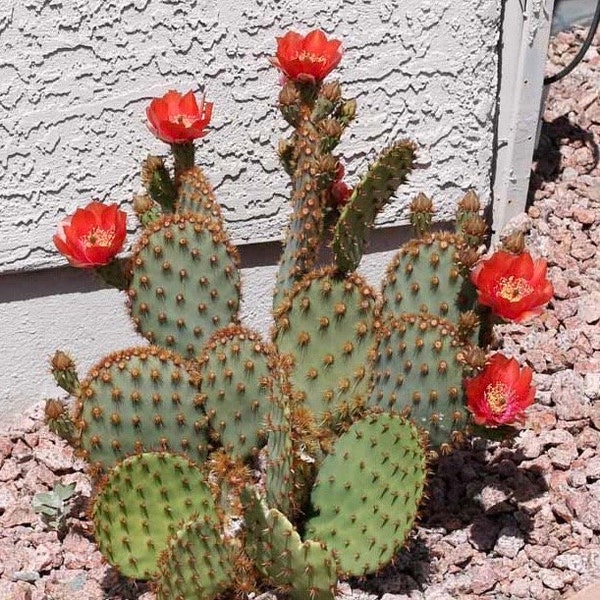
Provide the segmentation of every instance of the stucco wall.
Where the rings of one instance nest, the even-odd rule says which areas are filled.
[[[419,147],[418,169],[379,222],[385,226],[403,222],[410,197],[420,189],[434,197],[440,206],[439,219],[449,217],[459,196],[473,186],[487,202],[490,198],[496,100],[500,0],[279,0],[221,0],[213,2],[158,0],[11,0],[0,3],[0,130],[2,134],[0,178],[0,284],[6,298],[0,316],[3,345],[19,358],[19,369],[5,350],[0,357],[0,410],[15,411],[49,393],[44,358],[58,345],[88,352],[90,359],[133,339],[122,322],[113,327],[113,316],[125,317],[113,293],[84,287],[73,294],[59,279],[66,271],[44,275],[7,273],[55,267],[63,263],[50,241],[58,219],[93,198],[125,203],[138,188],[139,161],[149,152],[162,153],[166,148],[147,133],[142,114],[149,100],[171,88],[203,90],[215,106],[211,130],[197,154],[214,184],[234,239],[240,243],[277,240],[286,219],[286,179],[278,167],[275,149],[284,125],[274,106],[279,78],[266,59],[275,51],[274,38],[291,28],[303,31],[319,26],[344,41],[344,58],[336,73],[343,84],[346,97],[357,97],[360,115],[338,149],[345,157],[351,184],[380,147],[403,136],[413,139]],[[265,289],[264,277],[246,299],[248,306],[260,306]],[[10,300],[8,285],[20,294],[21,300]]]

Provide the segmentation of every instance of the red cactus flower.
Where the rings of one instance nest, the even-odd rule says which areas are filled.
[[[477,289],[479,302],[484,305],[489,306],[494,314],[510,321],[522,322],[534,316],[541,314],[545,305],[553,297],[553,286],[546,278],[547,265],[545,260],[533,260],[530,254],[526,252],[517,255],[502,251],[497,251],[488,259],[480,261],[471,272],[471,280]]]
[[[474,422],[479,425],[490,427],[496,427],[502,425],[510,425],[523,420],[525,409],[533,403],[535,394],[535,388],[531,386],[533,371],[528,367],[520,368],[518,362],[514,359],[509,359],[503,355],[498,353],[491,356],[484,370],[478,375],[472,378],[465,379],[464,386],[467,399],[467,408],[472,413]]]
[[[95,201],[89,204],[84,208],[77,209],[73,215],[69,216],[59,223],[57,233],[52,237],[57,248],[67,259],[72,266],[83,268],[91,268],[108,264],[122,248],[126,237],[126,213],[118,209],[116,204],[105,204]]]
[[[205,102],[203,96],[198,104],[192,90],[182,96],[179,92],[171,90],[161,97],[152,100],[146,111],[150,131],[161,141],[171,144],[179,144],[189,142],[206,134],[205,128],[211,120],[213,103]]]
[[[272,64],[282,71],[290,79],[314,84],[321,81],[337,66],[341,59],[342,53],[340,49],[341,41],[333,39],[329,40],[321,30],[313,30],[305,36],[292,31],[288,32],[282,37],[277,37],[277,49],[276,56],[271,59]]]
[[[335,179],[331,185],[329,190],[333,205],[335,208],[342,209],[347,203],[354,190],[343,181],[345,174],[345,169],[342,163],[339,163],[336,173]]]

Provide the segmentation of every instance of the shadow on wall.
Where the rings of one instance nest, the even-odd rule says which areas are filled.
[[[0,304],[27,300],[49,296],[74,293],[88,293],[107,288],[106,284],[92,272],[65,266],[63,267],[31,272],[18,272],[1,276],[3,284],[0,288]],[[279,242],[239,245],[242,269],[248,268],[277,265],[282,247]],[[412,229],[408,226],[394,226],[372,231],[367,254],[397,250],[405,242],[413,236]],[[438,223],[435,228],[447,227],[448,223]]]

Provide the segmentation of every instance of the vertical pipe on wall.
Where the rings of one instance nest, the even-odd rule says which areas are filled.
[[[497,241],[499,233],[507,222],[525,209],[533,154],[536,142],[544,89],[543,82],[554,4],[554,0],[506,0],[502,29],[501,58],[502,62],[499,101],[496,169],[493,188],[493,241]]]

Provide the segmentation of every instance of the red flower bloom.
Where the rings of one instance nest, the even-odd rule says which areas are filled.
[[[533,260],[530,254],[526,252],[516,255],[503,251],[497,251],[489,259],[480,261],[471,272],[471,280],[477,289],[479,302],[484,305],[489,306],[494,314],[507,320],[521,322],[541,313],[546,303],[552,298],[553,292],[552,284],[546,279],[547,264],[545,260]]]
[[[277,38],[277,55],[271,59],[272,64],[281,70],[289,79],[307,82],[314,84],[323,80],[340,62],[342,55],[340,48],[341,41],[333,39],[329,41],[321,30],[315,30],[304,36],[295,32],[288,32],[285,36]]]
[[[535,388],[531,386],[533,371],[528,367],[520,368],[518,362],[514,359],[509,359],[501,354],[493,354],[482,373],[472,378],[465,379],[464,384],[467,400],[467,408],[472,413],[474,422],[479,425],[494,427],[501,425],[510,425],[524,419],[524,410],[534,402]]]
[[[330,187],[330,194],[334,207],[341,210],[347,203],[354,190],[343,181],[345,174],[345,169],[341,162],[339,164],[336,173],[335,179]]]
[[[74,214],[68,217],[59,223],[57,233],[52,237],[57,248],[67,259],[72,266],[84,268],[91,268],[108,264],[122,248],[126,235],[126,213],[118,209],[116,204],[108,205],[94,201],[84,208],[77,209]]]
[[[182,96],[179,92],[170,90],[163,97],[153,99],[146,110],[149,129],[156,137],[164,142],[172,144],[179,144],[189,142],[206,134],[204,130],[210,121],[212,113],[213,103],[206,102],[201,98],[199,106],[194,95],[191,91]]]

